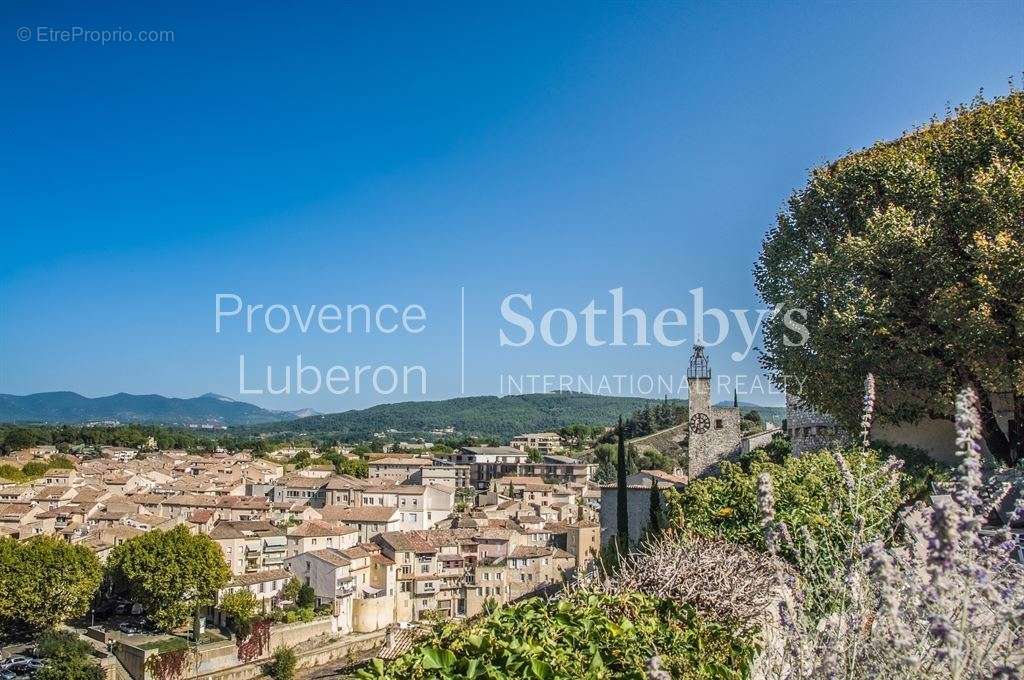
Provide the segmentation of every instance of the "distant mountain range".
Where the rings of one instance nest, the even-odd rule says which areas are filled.
[[[368,438],[375,433],[398,433],[410,437],[449,427],[462,435],[490,436],[504,440],[521,433],[555,430],[571,424],[610,425],[621,415],[626,416],[650,403],[650,399],[604,396],[567,392],[538,394],[464,397],[438,401],[421,401],[379,405],[365,409],[319,415],[283,422],[260,425],[245,429],[261,433],[324,434],[350,439]]]
[[[475,396],[436,401],[402,402],[331,414],[321,414],[309,409],[294,411],[274,411],[212,393],[193,398],[172,398],[159,395],[134,395],[123,393],[90,399],[73,392],[49,392],[22,396],[0,395],[0,422],[39,423],[87,423],[91,422],[152,423],[192,427],[235,427],[251,433],[307,434],[335,436],[352,440],[388,432],[409,436],[421,435],[445,428],[452,428],[460,434],[509,438],[520,433],[553,430],[572,424],[595,426],[613,424],[621,414],[625,417],[653,402],[645,398],[608,396],[566,392],[504,396]],[[766,421],[784,417],[785,407],[769,407],[740,403],[742,411],[758,410]],[[732,406],[729,400],[719,406]]]
[[[538,394],[464,397],[439,401],[406,402],[381,405],[365,409],[301,418],[289,421],[255,426],[247,429],[264,433],[299,434],[326,434],[351,439],[365,438],[375,433],[386,433],[390,430],[408,436],[427,433],[439,428],[451,427],[463,435],[491,436],[504,440],[521,433],[556,430],[567,425],[609,426],[615,423],[620,415],[626,417],[652,403],[651,399],[596,395],[568,392]],[[740,403],[742,410],[758,410],[764,419],[771,421],[776,414],[785,412],[782,407],[766,407]]]
[[[174,398],[157,395],[136,395],[121,393],[103,397],[89,398],[73,392],[47,392],[21,396],[0,394],[0,422],[45,423],[80,423],[114,421],[125,423],[157,423],[171,425],[209,427],[223,427],[235,425],[254,425],[316,415],[315,411],[308,409],[293,412],[269,410],[212,393],[193,398]]]

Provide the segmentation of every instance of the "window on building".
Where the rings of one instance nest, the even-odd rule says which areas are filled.
[[[716,419],[715,422],[715,429],[723,429],[723,420],[721,419]]]

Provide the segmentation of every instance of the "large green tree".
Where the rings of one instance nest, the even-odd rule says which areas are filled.
[[[857,419],[863,377],[871,371],[878,378],[878,416],[889,423],[913,422],[925,417],[949,417],[955,392],[964,385],[973,386],[980,397],[984,437],[991,452],[1004,462],[1013,462],[1021,453],[1021,432],[1002,429],[994,416],[994,403],[1007,398],[1018,423],[1024,423],[1024,94],[1017,92],[990,102],[981,99],[894,141],[878,144],[813,171],[806,187],[796,193],[766,238],[754,275],[763,300],[784,310],[765,323],[763,362],[780,385],[788,382],[790,392],[800,385],[805,402],[835,414],[853,427]]]
[[[21,542],[8,538],[0,538],[0,628],[6,626],[5,621],[32,629],[41,629],[55,627],[86,612],[102,580],[102,568],[94,553],[83,546],[77,546],[51,537],[41,536]]]
[[[198,606],[213,602],[217,593],[230,579],[230,571],[217,544],[206,536],[190,534],[185,527],[180,526],[168,531],[154,530],[118,545],[111,551],[107,565],[112,587],[125,593],[144,606],[154,623],[165,630],[176,628],[186,622]]]

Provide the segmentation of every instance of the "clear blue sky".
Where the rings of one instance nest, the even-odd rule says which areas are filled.
[[[92,397],[120,391],[187,396],[213,391],[272,407],[334,411],[408,398],[364,393],[239,397],[238,356],[244,352],[252,372],[294,364],[296,353],[316,367],[420,363],[427,368],[429,399],[460,394],[459,295],[466,287],[465,394],[497,394],[500,374],[679,374],[692,347],[632,347],[498,347],[500,300],[509,293],[532,293],[536,309],[611,305],[608,290],[622,286],[628,306],[693,309],[689,290],[703,285],[708,306],[757,308],[750,269],[773,216],[814,165],[904,131],[978,92],[1005,93],[1009,76],[1024,71],[1024,3],[916,4],[401,3],[103,3],[6,2],[0,10],[3,244],[0,254],[0,392],[20,394],[69,388]],[[234,324],[214,334],[215,293],[236,292],[248,303],[423,305],[428,329],[417,335],[242,334]],[[38,28],[173,31],[173,40],[151,44],[41,41]],[[710,353],[716,373],[755,374],[755,355],[736,363],[728,355],[743,343],[736,332]]]

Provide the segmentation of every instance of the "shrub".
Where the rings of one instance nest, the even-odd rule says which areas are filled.
[[[275,680],[292,680],[295,676],[295,672],[297,665],[297,657],[293,649],[289,647],[280,647],[275,650],[271,661],[266,665],[265,670],[268,675]]]
[[[92,653],[93,649],[90,643],[82,639],[74,632],[63,630],[48,630],[41,634],[37,641],[36,652],[39,657],[44,659],[67,660],[86,658]]]
[[[286,600],[294,602],[298,597],[302,585],[298,578],[292,577],[284,587],[282,591],[282,597]]]
[[[574,587],[616,595],[623,595],[636,592],[693,606],[699,614],[715,621],[728,621],[742,629],[752,631],[763,623],[778,595],[778,579],[777,562],[765,554],[725,541],[700,537],[667,537],[661,540],[642,543],[627,556],[622,557],[614,575],[593,573],[583,577]]]
[[[826,578],[844,565],[850,556],[847,552],[853,530],[868,540],[887,537],[892,533],[896,512],[902,501],[900,461],[893,459],[883,464],[875,452],[852,448],[845,456],[825,450],[795,458],[790,456],[780,464],[769,462],[766,456],[752,459],[747,472],[733,463],[722,463],[720,475],[692,481],[683,491],[668,493],[670,524],[685,533],[706,537],[719,537],[764,551],[769,549],[758,506],[758,478],[769,475],[774,483],[774,511],[780,526],[785,526],[785,540],[775,551],[792,562],[800,562],[809,586],[808,593],[816,605],[835,604],[836,593],[816,586],[829,582]],[[817,559],[799,561],[798,557],[813,548]],[[854,526],[854,509],[863,525]]]
[[[300,588],[296,600],[296,604],[301,608],[314,608],[316,599],[315,591],[312,586],[303,584]]]
[[[252,621],[256,613],[259,604],[256,598],[249,590],[245,589],[232,592],[225,595],[217,607],[231,618],[230,628],[238,638],[246,638],[250,631]]]
[[[554,601],[535,597],[499,609],[471,623],[450,623],[436,627],[427,640],[389,665],[376,658],[372,667],[358,672],[361,679],[488,678],[564,678],[570,680],[588,678],[644,678],[646,664],[652,654],[659,654],[661,664],[673,677],[686,680],[746,678],[755,646],[731,624],[706,621],[693,607],[636,593],[611,595],[575,590]]]
[[[45,632],[39,637],[36,648],[38,656],[47,661],[34,677],[40,680],[103,680],[104,674],[99,666],[91,659],[92,645],[73,632],[50,630]]]
[[[51,660],[45,663],[41,669],[33,676],[34,680],[105,680],[106,675],[100,666],[87,658],[65,660]]]
[[[759,671],[767,677],[786,677],[795,680],[865,680],[878,677],[917,680],[1018,679],[1024,666],[1024,621],[1024,568],[1009,556],[1015,544],[1008,530],[994,533],[983,530],[984,520],[1009,488],[983,488],[980,464],[980,427],[974,392],[968,389],[957,400],[958,449],[963,457],[954,495],[937,499],[932,507],[918,506],[906,516],[903,540],[890,546],[852,530],[847,552],[853,557],[830,574],[821,574],[836,590],[843,589],[845,606],[825,617],[797,601],[780,605],[781,643],[758,660]],[[771,512],[772,480],[766,476],[762,484],[766,535],[779,535],[782,526]],[[851,527],[857,527],[865,521],[855,503]],[[800,562],[815,560],[813,551],[800,554]],[[1024,517],[1024,505],[1018,502],[1016,522]]]

